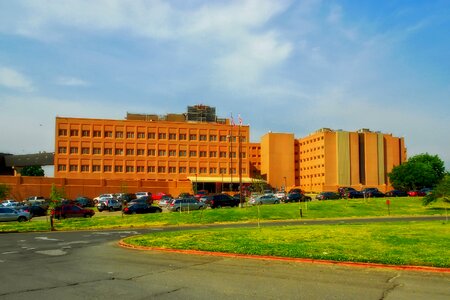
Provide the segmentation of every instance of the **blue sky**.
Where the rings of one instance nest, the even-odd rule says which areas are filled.
[[[290,132],[301,138],[322,127],[352,131],[365,128],[404,137],[409,156],[426,152],[439,155],[450,170],[450,0],[396,1],[325,1],[316,0],[294,1],[267,0],[233,1],[124,1],[114,0],[16,1],[0,0],[0,152],[20,154],[54,150],[54,124],[56,116],[123,119],[127,112],[167,114],[185,112],[188,105],[203,104],[214,106],[220,118],[240,114],[244,122],[250,125],[252,141],[256,141],[267,132]]]

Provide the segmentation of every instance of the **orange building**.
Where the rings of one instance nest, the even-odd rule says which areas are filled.
[[[126,120],[114,120],[56,117],[55,160],[55,177],[97,179],[141,179],[174,181],[191,180],[198,189],[207,189],[214,192],[229,189],[237,190],[239,182],[248,183],[252,182],[250,175],[258,171],[249,161],[254,161],[258,151],[253,144],[249,143],[249,126],[238,126],[231,124],[229,119],[220,119],[215,116],[215,109],[207,106],[198,105],[188,108],[188,114],[169,114],[165,116],[128,114]]]
[[[403,138],[397,138],[390,135],[363,129],[356,132],[338,131],[324,128],[306,137],[295,140],[292,134],[278,133],[269,133],[261,138],[261,148],[262,164],[261,173],[267,179],[268,183],[275,187],[292,186],[297,186],[309,192],[336,191],[338,187],[346,186],[361,189],[365,187],[376,187],[383,192],[391,188],[387,175],[394,166],[406,161],[406,150]]]

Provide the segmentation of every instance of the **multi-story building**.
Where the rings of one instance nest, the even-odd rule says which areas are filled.
[[[240,183],[247,184],[263,179],[274,188],[286,188],[297,186],[310,192],[335,191],[341,186],[349,186],[359,189],[366,187],[376,187],[384,191],[390,187],[387,175],[393,168],[406,160],[406,151],[403,138],[364,129],[354,132],[327,129],[325,128],[297,140],[292,133],[268,133],[262,137],[260,143],[250,143],[249,126],[235,125],[232,119],[217,118],[214,108],[201,105],[189,107],[186,114],[169,114],[164,116],[137,114],[128,114],[125,120],[114,120],[56,117],[55,160],[55,177],[66,178],[172,181],[184,181],[189,180],[198,188],[216,192],[231,189],[237,191]]]
[[[338,187],[346,186],[358,189],[366,187],[376,187],[383,191],[389,189],[390,185],[387,175],[393,167],[406,161],[406,150],[403,138],[394,137],[390,134],[385,134],[364,129],[354,132],[343,131],[324,128],[304,138],[296,139],[292,134],[278,133],[269,133],[262,137],[261,147],[262,159],[262,165],[261,172],[272,186],[278,187],[289,186],[299,186],[304,190],[313,192],[330,191],[336,191]]]
[[[221,119],[216,117],[214,108],[199,105],[188,108],[188,114],[170,114],[165,116],[128,114],[126,120],[114,120],[56,117],[55,166],[55,177],[75,178],[134,179],[165,180],[176,181],[188,179],[197,184],[199,189],[204,188],[214,191],[220,191],[224,187],[236,189],[240,182],[249,183],[253,180],[249,176],[257,172],[249,163],[255,159],[249,157],[249,151],[252,156],[257,152],[249,141],[249,126],[231,124],[229,119]]]

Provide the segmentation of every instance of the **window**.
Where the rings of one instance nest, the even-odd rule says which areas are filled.
[[[105,173],[106,172],[112,172],[112,166],[110,165],[104,165],[103,169]]]
[[[104,155],[112,155],[112,148],[105,148],[104,151]]]
[[[169,140],[176,140],[176,134],[174,133],[170,133],[169,136]]]
[[[112,138],[113,134],[112,131],[105,131],[104,134],[105,138]]]
[[[70,136],[78,136],[78,130],[70,130]]]
[[[154,149],[148,149],[147,154],[149,156],[156,156],[156,150]]]
[[[166,150],[159,150],[158,152],[158,156],[166,156]]]
[[[130,173],[134,172],[134,167],[132,166],[126,166],[126,173]]]
[[[196,157],[197,156],[197,152],[192,150],[189,152],[189,157]]]
[[[88,148],[83,147],[81,150],[81,153],[84,154],[89,154],[90,153],[90,149]]]
[[[205,135],[199,135],[199,140],[202,141],[207,141],[207,136]]]
[[[88,130],[82,130],[82,137],[89,137],[90,135],[90,131]]]
[[[143,156],[145,154],[145,150],[143,149],[137,149],[137,155],[139,156]]]
[[[123,166],[119,165],[117,165],[114,167],[114,171],[117,172],[123,172]]]
[[[186,157],[187,153],[187,151],[185,150],[180,150],[179,152],[179,156],[182,157]]]
[[[118,138],[123,138],[123,132],[121,131],[116,131],[115,137]]]
[[[64,165],[60,164],[59,166],[58,164],[58,171],[66,171],[66,165]]]
[[[176,167],[169,167],[168,169],[168,173],[176,173]]]
[[[148,166],[147,168],[147,172],[150,173],[155,173],[155,166]]]
[[[241,152],[241,158],[246,158],[246,152]]]
[[[137,166],[137,172],[140,173],[144,173],[145,171],[145,170],[144,166]]]
[[[203,167],[200,167],[199,170],[200,174],[205,174],[207,172],[207,168]]]
[[[123,155],[123,149],[121,148],[116,148],[115,151],[115,155]]]
[[[134,149],[126,149],[126,155],[134,155]]]
[[[176,150],[169,150],[169,157],[175,157],[176,155]]]
[[[189,136],[189,140],[192,141],[197,140],[197,135],[193,134],[190,134]]]
[[[179,173],[186,173],[186,167],[179,167]]]
[[[133,138],[134,138],[134,132],[127,132],[127,137],[128,139]]]
[[[222,142],[226,142],[227,140],[227,136],[225,135],[220,135],[219,140]]]
[[[189,173],[193,174],[197,173],[197,168],[195,167],[190,167],[189,169]]]
[[[101,166],[99,165],[92,165],[92,171],[95,172],[100,172],[101,170]]]
[[[150,132],[150,134],[149,132],[147,136],[148,138],[149,139],[155,139],[156,136],[154,132]]]
[[[207,157],[207,152],[205,151],[200,151],[199,153],[199,157]]]
[[[210,174],[216,174],[217,172],[217,168],[213,167],[211,167],[210,170]]]
[[[182,133],[180,134],[179,135],[179,140],[186,140],[187,138],[186,134]]]
[[[93,137],[101,137],[101,131],[97,130],[94,130],[93,133]]]
[[[213,158],[217,157],[217,152],[215,151],[210,151],[209,155],[212,159]]]
[[[158,139],[166,139],[166,133],[159,133],[158,135]]]
[[[230,158],[236,158],[236,152],[230,152],[229,155],[230,153]]]
[[[58,131],[58,135],[61,136],[67,136],[67,129],[59,129]]]
[[[71,165],[70,164],[69,169],[71,172],[78,171],[78,166],[76,165]]]
[[[58,153],[63,154],[65,154],[67,152],[67,148],[65,147],[59,147],[58,149]]]
[[[226,168],[220,168],[219,172],[220,170],[220,174],[226,174]]]
[[[165,173],[166,171],[166,167],[164,166],[158,166],[158,173]]]
[[[222,158],[226,158],[227,157],[227,153],[223,151],[220,151],[219,153],[219,157]]]
[[[89,172],[89,165],[81,165],[81,172]]]
[[[70,147],[70,153],[73,154],[77,154],[78,152],[78,147]]]
[[[93,148],[93,154],[96,155],[100,155],[101,153],[101,148]]]
[[[231,168],[230,172],[231,171],[230,173],[232,174],[236,174],[236,169],[235,168]]]
[[[210,135],[209,138],[210,141],[217,141],[217,135]]]
[[[145,133],[143,132],[138,132],[137,134],[137,138],[140,139],[145,139]]]

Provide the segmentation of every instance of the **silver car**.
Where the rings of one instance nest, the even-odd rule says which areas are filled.
[[[198,201],[194,198],[180,198],[178,199],[174,199],[167,207],[171,212],[177,211],[196,210],[203,209],[206,205],[202,202]]]
[[[250,205],[254,205],[271,204],[279,204],[280,202],[280,201],[276,196],[272,195],[263,195],[256,198],[250,200],[249,203]]]
[[[30,213],[29,212],[21,211],[11,208],[7,207],[0,207],[0,221],[17,221],[22,222],[27,221],[31,219]]]

